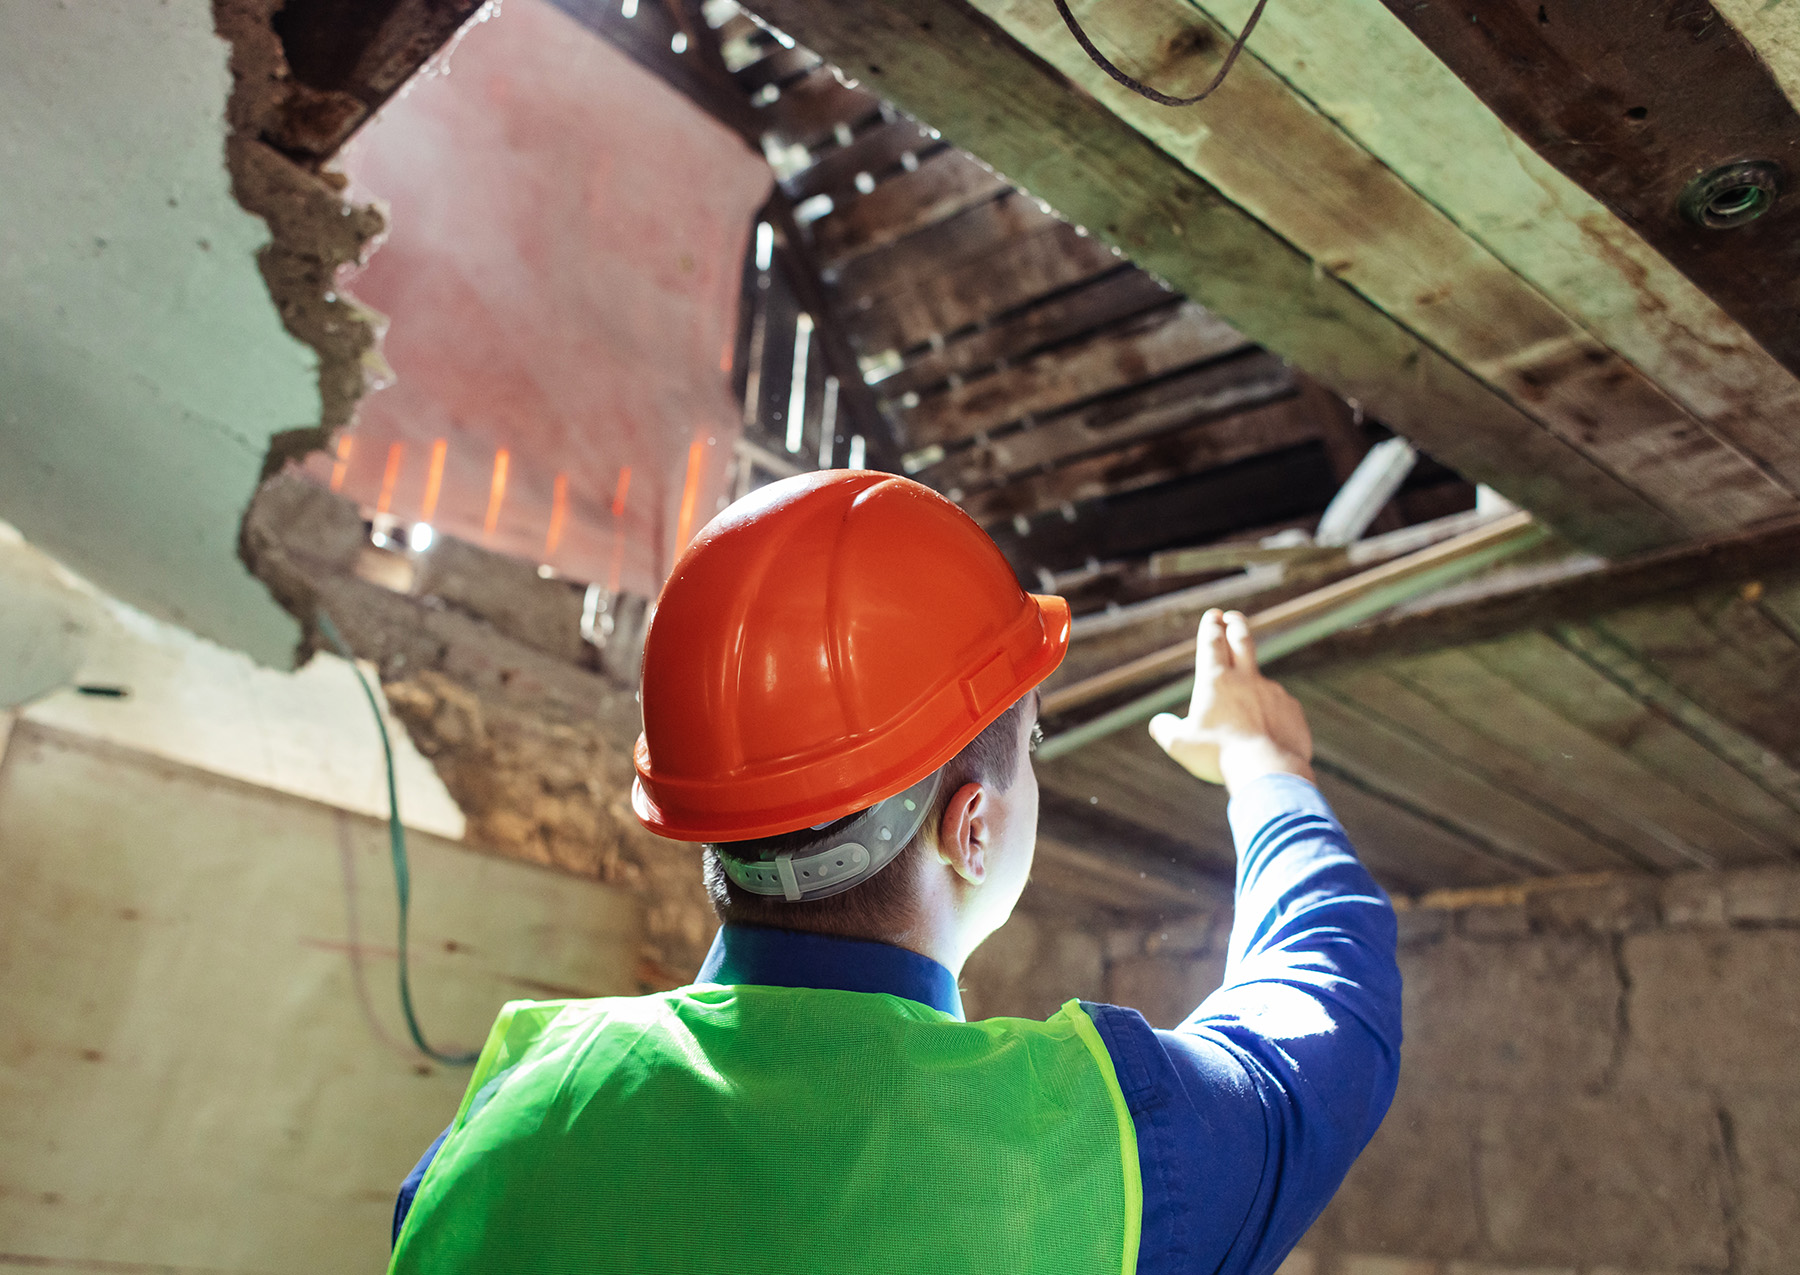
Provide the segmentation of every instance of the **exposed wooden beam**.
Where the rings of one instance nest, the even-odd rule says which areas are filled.
[[[1286,450],[1316,438],[1316,425],[1291,400],[1269,403],[1219,419],[1197,404],[1190,426],[1161,432],[1084,459],[1068,462],[1040,474],[1011,477],[1002,484],[962,496],[961,505],[980,522],[991,523],[1075,505],[1104,496],[1119,496],[1136,490]],[[1236,396],[1248,388],[1253,398],[1257,387],[1235,383],[1220,398]],[[1264,396],[1277,397],[1281,390],[1265,385]]]
[[[898,372],[880,381],[880,393],[886,398],[937,389],[954,378],[964,379],[990,370],[1003,361],[1010,363],[1048,347],[1169,303],[1171,294],[1165,285],[1132,266],[1121,264],[1117,270],[1090,282],[1086,281],[1037,301],[980,329],[917,354]]]
[[[830,371],[839,381],[839,405],[854,433],[862,434],[868,449],[870,467],[898,471],[901,449],[897,433],[868,385],[847,337],[837,303],[827,290],[809,248],[794,219],[792,203],[779,187],[772,190],[764,211],[779,240],[777,257],[798,302],[815,320],[814,334]]]
[[[893,175],[866,194],[840,196],[841,202],[830,214],[812,224],[814,252],[823,262],[838,263],[897,241],[916,230],[995,197],[1007,184],[954,147],[943,147],[913,169]]]
[[[1280,451],[1265,453],[1216,469],[1194,474],[1182,461],[1170,469],[1143,475],[1152,484],[1141,490],[1114,490],[1105,496],[1014,520],[989,522],[988,531],[1027,580],[1034,578],[1039,567],[1060,570],[1081,565],[1091,557],[1103,560],[1144,556],[1157,550],[1205,542],[1267,521],[1316,516],[1336,488],[1317,442],[1307,441]],[[1011,486],[1026,491],[1041,479],[1022,479]],[[1302,420],[1294,426],[1301,432],[1311,427]],[[1258,412],[1279,411],[1279,404]]]
[[[1386,0],[1387,7],[1483,99],[1536,152],[1616,212],[1737,320],[1793,372],[1800,370],[1800,205],[1793,184],[1800,176],[1800,115],[1757,52],[1707,0],[1642,0],[1623,11],[1608,6],[1499,0],[1470,13],[1465,6]],[[1699,175],[1747,161],[1769,161],[1780,170],[1771,178],[1788,189],[1763,215],[1735,228],[1709,229],[1683,210],[1684,196]],[[1757,199],[1747,170],[1733,180],[1738,199]]]
[[[1355,143],[1338,124],[1271,71],[1251,50],[1216,96],[1196,111],[1164,110],[1111,82],[1075,45],[1057,17],[1032,0],[974,0],[976,6],[1229,199],[1535,420],[1655,503],[1692,535],[1725,530],[1793,510],[1800,485],[1800,443],[1780,431],[1735,432],[1738,423],[1698,415],[1531,287],[1484,245]],[[1112,48],[1142,75],[1163,84],[1199,82],[1217,69],[1228,35],[1185,0],[1149,0],[1127,7],[1096,0],[1071,0],[1074,9],[1103,48]],[[1386,419],[1386,403],[1352,392],[1296,355],[1297,362]]]
[[[1152,437],[1255,409],[1292,395],[1295,379],[1290,369],[1273,355],[1253,350],[1155,383],[1047,417],[1028,428],[964,448],[921,472],[921,477],[942,489],[974,492],[1038,472],[1049,478],[1069,462],[1113,452]],[[1301,425],[1311,415],[1299,411],[1281,423],[1295,425],[1268,449],[1288,446],[1314,434]],[[1222,443],[1236,460],[1253,453]],[[1062,496],[1052,503],[1086,497]],[[1022,505],[1011,512],[1032,512]],[[1221,421],[1220,437],[1227,428]]]
[[[854,190],[857,175],[865,172],[876,178],[902,162],[903,155],[929,150],[942,144],[933,140],[923,126],[905,116],[889,121],[884,121],[854,135],[848,144],[834,146],[815,157],[812,163],[785,181],[783,186],[797,203],[818,194],[837,195]]]
[[[903,415],[902,426],[909,447],[958,442],[1034,415],[1048,412],[1245,349],[1250,343],[1228,324],[1191,302],[1183,301],[1136,318],[1077,343],[1063,346],[931,396]]]
[[[1756,582],[1773,583],[1800,579],[1800,521],[1788,521],[1778,525],[1660,551],[1573,578],[1364,624],[1338,633],[1287,659],[1286,668],[1297,670],[1344,664],[1471,643],[1566,622],[1577,622],[1639,602],[1706,589]]]
[[[1680,539],[1683,526],[1627,482],[1450,359],[1239,207],[1089,93],[1082,92],[989,19],[955,0],[875,0],[852,8],[816,0],[762,0],[758,8],[768,18],[1036,194],[1041,195],[1267,347],[1289,356],[1341,393],[1359,401],[1464,474],[1485,481],[1543,516],[1574,542],[1616,553]]]
[[[907,351],[998,317],[1046,293],[1092,279],[1121,265],[1118,255],[1100,239],[1079,236],[1073,227],[1040,210],[1031,198],[1012,190],[991,201],[923,230],[879,252],[854,260],[837,273],[836,288],[853,323],[852,336],[864,352]]]

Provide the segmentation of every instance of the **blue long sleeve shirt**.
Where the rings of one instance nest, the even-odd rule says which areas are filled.
[[[1356,857],[1343,830],[1313,784],[1277,774],[1254,781],[1233,797],[1228,816],[1238,853],[1236,908],[1223,984],[1174,1030],[1155,1030],[1131,1008],[1083,1002],[1107,1047],[1135,1123],[1143,1190],[1139,1275],[1181,1272],[1258,1275],[1273,1271],[1318,1216],[1387,1111],[1397,1084],[1401,1033],[1400,988],[1393,909]],[[937,962],[898,947],[769,929],[725,927],[695,981],[893,993],[961,1018],[962,1005],[952,974]],[[395,1236],[442,1138],[440,1134],[404,1182],[395,1211]]]

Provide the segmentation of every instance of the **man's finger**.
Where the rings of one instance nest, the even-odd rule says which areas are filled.
[[[1149,723],[1149,732],[1153,739],[1165,752],[1169,751],[1172,743],[1181,725],[1182,719],[1171,713],[1164,712],[1156,715]]]
[[[1234,662],[1232,650],[1226,636],[1224,617],[1220,609],[1214,608],[1207,611],[1202,617],[1197,636],[1197,675],[1202,681],[1214,671],[1232,668]]]
[[[1230,611],[1223,618],[1223,633],[1235,662],[1250,670],[1257,670],[1255,644],[1248,620],[1240,611]]]

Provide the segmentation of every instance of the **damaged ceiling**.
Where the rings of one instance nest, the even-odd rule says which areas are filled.
[[[240,389],[239,451],[201,446],[185,416],[112,447],[129,414],[87,414],[60,440],[5,408],[39,479],[4,490],[3,515],[125,597],[268,657],[293,632],[224,558],[271,439],[274,465],[316,446],[304,469],[387,530],[430,517],[461,539],[557,569],[541,580],[454,549],[433,566],[398,543],[301,569],[257,566],[298,612],[377,578],[587,670],[627,676],[628,639],[598,655],[574,633],[582,594],[653,593],[675,549],[722,500],[778,475],[862,461],[932,482],[990,529],[1028,586],[1066,593],[1078,613],[1075,648],[1053,691],[1171,646],[1216,601],[1256,609],[1484,525],[1515,501],[1555,535],[1508,565],[1294,657],[1284,668],[1315,722],[1324,786],[1386,882],[1410,893],[1556,874],[1756,864],[1800,852],[1800,746],[1787,700],[1800,677],[1800,385],[1794,378],[1793,201],[1775,197],[1740,226],[1698,227],[1679,204],[1715,168],[1739,184],[1703,190],[1716,213],[1755,204],[1759,164],[1800,172],[1790,94],[1800,54],[1793,17],[1748,3],[1644,4],[1643,21],[1596,29],[1576,9],[1507,3],[1473,25],[1377,0],[1276,0],[1224,87],[1202,107],[1173,111],[1131,95],[1089,61],[1045,2],[759,0],[759,21],[721,0],[515,0],[469,38],[452,77],[391,98],[473,9],[402,3],[360,15],[321,3],[219,7],[238,71],[231,167],[238,199],[270,220],[261,265],[287,327],[323,356],[265,374],[300,348],[272,328],[220,319],[219,340],[263,351],[210,364]],[[1169,674],[1162,664],[1052,718],[1083,741],[1042,764],[1048,860],[1162,903],[1230,865],[1215,812],[1136,729],[1092,729]],[[1073,4],[1105,54],[1160,90],[1188,93],[1211,78],[1250,3]],[[1361,511],[1347,548],[1312,544],[1324,512],[1374,447],[1396,434],[1418,447],[1395,496]],[[14,226],[53,230],[49,204],[8,228],[6,268],[50,317],[57,275]],[[383,226],[372,199],[393,200],[392,237],[342,293],[339,273]],[[133,447],[206,465],[134,486]],[[85,457],[73,487],[107,517],[76,517],[55,448]],[[29,372],[67,416],[64,354]],[[517,73],[534,53],[560,60],[566,84]],[[1711,76],[1721,121],[1681,113]],[[88,292],[102,275],[58,226]],[[325,162],[350,136],[350,190]],[[507,576],[503,603],[481,602],[488,570]],[[420,669],[383,668],[417,697]],[[655,478],[620,500],[624,471]],[[1581,88],[1555,68],[1599,67]],[[480,694],[508,682],[482,664]],[[240,285],[255,235],[236,245]]]

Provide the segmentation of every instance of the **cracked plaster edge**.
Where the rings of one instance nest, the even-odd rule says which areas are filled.
[[[327,168],[315,170],[286,156],[263,139],[275,131],[290,100],[303,91],[294,81],[271,20],[285,0],[213,0],[214,31],[227,45],[232,87],[226,103],[225,159],[233,196],[244,209],[266,222],[271,239],[257,254],[258,266],[285,329],[316,354],[320,422],[273,435],[258,483],[307,454],[329,446],[338,431],[351,423],[360,398],[394,380],[379,348],[387,318],[338,290],[336,277],[344,267],[363,264],[385,235],[388,217],[379,203],[353,204],[343,197],[348,178]]]

